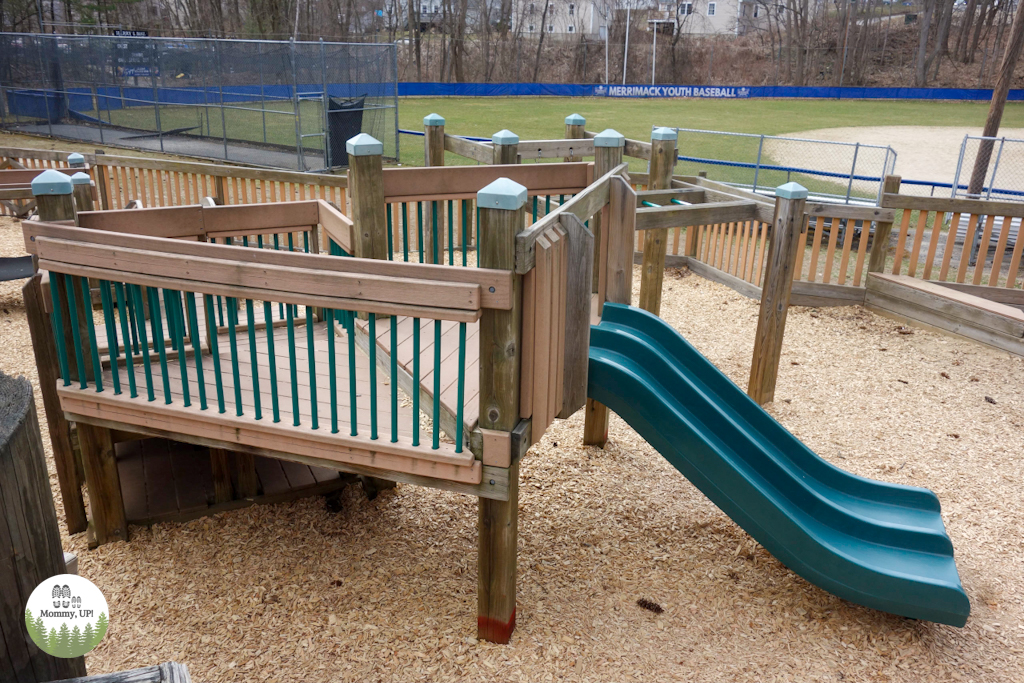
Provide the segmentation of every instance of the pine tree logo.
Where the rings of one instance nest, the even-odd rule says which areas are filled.
[[[52,656],[66,658],[80,657],[94,649],[105,637],[109,624],[109,610],[105,598],[96,586],[86,579],[72,575],[59,575],[45,581],[35,589],[29,599],[25,613],[26,630],[31,641],[42,650]]]

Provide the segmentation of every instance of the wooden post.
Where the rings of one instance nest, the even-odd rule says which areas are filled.
[[[633,242],[635,233],[636,203],[636,194],[624,178],[616,176],[611,179],[607,220],[602,226],[605,246],[604,267],[605,272],[598,297],[600,314],[605,301],[631,305],[633,256]],[[603,448],[607,444],[609,413],[607,407],[588,397],[585,410],[584,444]]]
[[[128,529],[111,430],[78,421],[77,426],[78,438],[84,465],[89,494],[92,528],[95,533],[96,542],[100,545],[110,542],[128,540]]]
[[[506,502],[479,498],[478,599],[478,638],[499,643],[508,643],[515,626],[516,612],[516,565],[518,526],[518,460],[514,460],[509,469],[509,498]],[[480,348],[479,382],[480,428],[511,433],[519,421],[522,312],[522,276],[514,275],[512,308],[508,310],[483,309],[479,330]],[[480,210],[480,225],[478,249],[480,267],[515,271],[515,236],[525,228],[526,187],[506,178],[500,178],[478,192],[477,199]]]
[[[446,202],[442,201],[424,202],[424,227],[423,231],[424,247],[424,263],[435,263],[433,246],[435,237],[434,218],[436,213],[438,249],[437,261],[444,263],[445,221],[445,208]],[[431,167],[444,166],[444,129],[445,119],[437,114],[430,114],[424,117],[425,145],[425,166]]]
[[[425,136],[425,154],[424,165],[429,167],[444,166],[444,154],[445,118],[433,112],[423,118]]]
[[[66,522],[69,534],[76,534],[85,531],[88,524],[81,487],[83,482],[78,473],[75,454],[71,440],[71,428],[63,413],[57,393],[57,384],[59,377],[57,355],[51,320],[45,309],[41,274],[36,273],[23,288],[23,295],[39,380],[39,384],[64,508]]]
[[[607,129],[597,134],[593,139],[595,148],[594,178],[600,178],[622,163],[625,140],[624,136],[612,129]],[[605,256],[607,252],[607,235],[603,235],[602,228],[607,219],[608,206],[592,217],[590,223],[591,229],[594,235],[594,258],[593,293],[601,292],[600,283],[605,276]]]
[[[75,204],[78,211],[94,211],[94,206],[92,181],[89,175],[83,172],[77,172],[71,176]]]
[[[492,135],[493,153],[493,164],[497,165],[502,164],[518,164],[518,152],[519,136],[506,129],[504,129]]]
[[[643,256],[639,307],[656,315],[660,312],[668,234],[668,227],[645,231],[643,243]],[[655,129],[652,133],[649,189],[669,189],[677,155],[676,150],[677,133],[674,129],[662,127]]]
[[[66,659],[56,658],[41,651],[31,641],[25,628],[26,604],[35,587],[48,578],[67,573],[31,385],[27,379],[10,377],[0,372],[0,587],[0,680],[39,683],[86,675],[83,658]]]
[[[109,201],[107,183],[107,168],[97,163],[93,165],[92,170],[96,184],[98,199],[98,204],[101,210],[110,210],[115,207],[108,205]],[[104,155],[105,151],[96,149],[94,152],[98,159],[99,155]]]
[[[584,117],[575,113],[565,117],[565,139],[585,139],[585,133],[584,133],[586,121]],[[576,162],[584,160],[582,156],[574,155],[564,157],[564,162]],[[601,177],[597,173],[595,169],[595,177]]]
[[[383,144],[366,133],[361,133],[347,141],[346,146],[350,163],[348,178],[353,220],[356,230],[355,257],[387,260],[388,256],[386,218],[383,189],[383,179],[382,162]]]
[[[73,183],[67,174],[51,169],[43,171],[31,181],[31,188],[37,204],[39,220],[49,222],[76,220],[76,214],[73,193]]]
[[[868,265],[868,272],[884,272],[890,244],[890,237],[893,224],[891,221],[877,222]],[[902,176],[890,175],[885,177],[883,188],[883,194],[899,194]]]
[[[762,289],[761,302],[747,394],[761,406],[773,401],[776,384],[797,252],[802,247],[805,202],[809,191],[797,183],[789,182],[777,188],[775,214],[769,241],[766,272]]]
[[[68,155],[67,162],[69,167],[74,168],[79,168],[84,169],[86,165],[84,156],[79,153],[72,153]]]

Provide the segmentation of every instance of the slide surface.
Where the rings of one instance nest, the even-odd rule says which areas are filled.
[[[786,566],[812,583],[840,597],[881,611],[961,627],[970,613],[970,603],[960,583],[950,540],[945,531],[937,497],[930,490],[870,480],[844,471],[824,461],[778,423],[662,319],[630,306],[605,304],[601,323],[591,328],[588,395],[616,412],[712,501]]]

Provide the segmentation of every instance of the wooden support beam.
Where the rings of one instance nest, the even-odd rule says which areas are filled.
[[[219,504],[229,502],[235,498],[234,487],[232,481],[232,452],[223,449],[211,448],[210,453],[211,466],[214,488],[215,502]]]
[[[41,275],[37,272],[22,289],[39,379],[39,383],[65,514],[69,535],[85,531],[88,524],[81,487],[84,482],[78,475],[76,457],[71,440],[71,426],[64,416],[56,390],[59,377],[57,354],[51,320],[45,309]]]
[[[424,136],[425,154],[424,166],[431,167],[444,166],[445,136],[445,119],[437,114],[429,114],[423,118],[425,137]]]
[[[498,165],[518,164],[518,154],[519,136],[506,129],[496,132],[492,137],[493,151],[493,164]]]
[[[355,257],[386,260],[388,256],[387,248],[386,206],[384,200],[382,158],[384,145],[364,132],[347,141],[346,145],[350,163],[348,175],[353,220],[355,227]]]
[[[753,356],[747,394],[759,404],[764,405],[773,401],[777,378],[785,327],[793,284],[793,274],[797,252],[802,246],[802,229],[807,190],[798,184],[790,182],[776,189],[775,219],[769,238],[767,264],[761,296],[760,311],[755,339]]]
[[[585,125],[586,121],[583,116],[574,113],[565,118],[565,139],[585,139]],[[566,162],[583,161],[583,155],[579,153],[567,156],[562,159]],[[595,170],[595,175],[599,176],[603,175]]]
[[[646,232],[643,243],[643,257],[640,298],[640,307],[658,316],[660,311],[668,236],[668,228],[657,228]],[[650,164],[650,185],[648,189],[658,190],[671,188],[672,177],[677,155],[676,151],[677,133],[673,128],[657,128],[652,133]]]
[[[94,189],[91,178],[84,172],[74,173],[72,177],[74,201],[77,211],[94,211]]]
[[[501,643],[508,643],[515,626],[516,610],[516,562],[518,527],[518,459],[509,468],[509,496],[507,501],[480,500],[478,527],[478,638]],[[519,423],[521,351],[522,339],[522,276],[516,274],[513,286],[513,306],[509,311],[485,310],[481,318],[479,331],[480,359],[479,427],[483,430],[513,432]],[[479,263],[482,267],[514,270],[516,257],[516,235],[524,229],[527,189],[511,180],[499,179],[481,190],[477,197],[480,213]]]
[[[560,221],[568,236],[568,269],[565,275],[566,280],[563,380],[562,404],[555,406],[557,417],[564,419],[569,417],[586,404],[588,374],[591,307],[591,290],[594,249],[594,236],[582,221],[572,214],[562,214]]]
[[[73,184],[69,175],[50,169],[41,173],[31,181],[31,189],[37,205],[39,220],[49,222],[75,220],[76,213],[73,192]]]
[[[92,525],[97,543],[101,545],[112,541],[127,541],[129,537],[127,524],[111,430],[86,423],[78,422],[77,430],[89,492]]]
[[[610,128],[597,134],[593,139],[595,160],[594,167],[594,175],[599,178],[604,176],[622,163],[625,137]],[[605,276],[605,256],[607,252],[607,236],[603,234],[602,226],[606,222],[608,210],[607,206],[591,218],[590,226],[594,236],[594,261],[592,291],[597,294],[600,290],[600,283]]]
[[[869,259],[867,272],[881,272],[885,269],[885,265],[888,253],[893,220],[879,221],[876,225],[874,237]],[[885,177],[883,188],[883,197],[888,194],[898,194],[901,182],[901,176],[890,175]]]

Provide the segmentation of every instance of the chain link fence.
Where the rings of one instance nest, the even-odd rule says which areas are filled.
[[[678,128],[679,163],[677,173],[693,174],[706,170],[714,179],[771,195],[777,187],[791,180],[807,187],[813,197],[833,202],[874,204],[880,197],[885,176],[894,172],[897,154],[891,147],[862,144]]]
[[[384,142],[384,157],[398,161],[396,46],[389,44],[151,38],[15,34],[0,34],[0,126],[9,130],[278,168],[312,171],[346,166],[345,140],[363,131]]]
[[[961,146],[956,172],[952,188],[952,196],[1013,201],[1024,201],[1024,140],[966,135]],[[973,192],[970,187],[975,163],[984,146],[988,146],[989,159],[983,182],[980,188]]]

